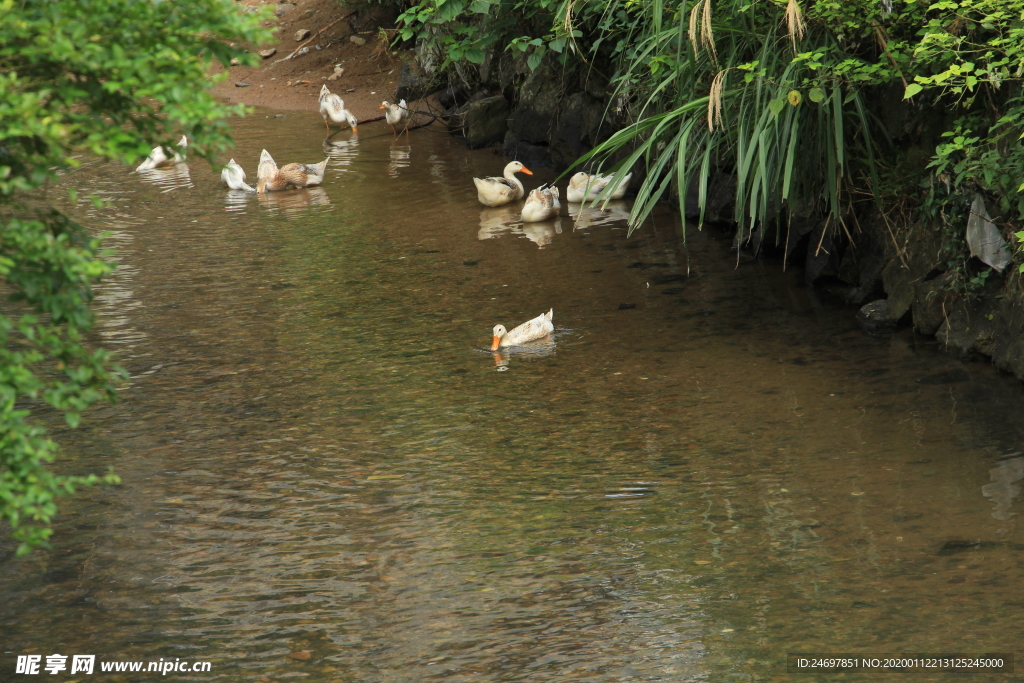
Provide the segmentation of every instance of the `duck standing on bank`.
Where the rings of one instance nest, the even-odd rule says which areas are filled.
[[[570,202],[580,202],[597,199],[598,197],[614,179],[614,175],[595,175],[579,172],[570,179],[565,198]],[[620,199],[625,195],[632,173],[625,175],[608,198],[613,199]]]
[[[303,164],[293,163],[285,165],[279,169],[268,151],[264,149],[262,151],[257,173],[258,182],[256,192],[263,193],[293,188],[299,189],[316,186],[322,183],[328,159],[326,158],[318,164]]]
[[[549,335],[553,330],[552,318],[553,308],[546,313],[543,313],[537,317],[516,327],[508,332],[503,325],[499,324],[493,328],[493,338],[491,348],[492,352],[500,347],[517,345],[540,339]]]
[[[523,222],[540,222],[556,217],[560,209],[559,194],[558,188],[554,186],[542,187],[530,191],[522,210],[521,215]]]
[[[408,127],[409,111],[407,107],[406,99],[402,99],[398,104],[392,104],[384,100],[379,108],[385,110],[385,118],[387,123],[392,127],[397,138],[397,126],[404,124],[404,132],[408,133]]]
[[[339,95],[331,93],[327,86],[323,84],[319,97],[319,111],[323,118],[328,131],[330,130],[330,125],[329,121],[337,125],[344,127],[346,124],[352,128],[353,133],[358,133],[357,129],[358,119],[349,111],[345,107],[344,101]]]
[[[523,185],[514,174],[520,172],[530,175],[534,173],[517,161],[513,161],[505,166],[502,177],[473,178],[478,194],[478,199],[482,205],[493,207],[498,207],[520,199],[524,196],[525,192]]]
[[[162,146],[155,146],[145,161],[136,168],[136,172],[169,167],[184,161],[184,153],[188,145],[187,137],[184,134],[176,146],[181,151],[174,151],[173,157],[169,155],[166,148]]]
[[[255,192],[255,189],[245,183],[246,175],[244,169],[232,158],[222,169],[221,178],[225,185],[233,190],[242,190],[248,192]]]

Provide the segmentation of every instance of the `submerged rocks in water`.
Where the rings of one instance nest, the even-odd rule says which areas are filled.
[[[895,330],[896,322],[891,318],[888,300],[882,299],[867,304],[860,308],[857,314],[857,321],[867,334],[887,334]]]
[[[977,551],[1003,547],[1006,543],[995,541],[969,540],[951,540],[945,542],[939,549],[937,554],[941,556],[953,555],[969,551]]]

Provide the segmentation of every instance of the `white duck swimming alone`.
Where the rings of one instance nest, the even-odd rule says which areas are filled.
[[[536,222],[548,220],[558,215],[560,207],[558,188],[554,186],[542,187],[530,191],[522,210],[521,215],[523,222]]]
[[[293,188],[304,188],[316,186],[322,183],[328,158],[317,164],[303,164],[293,163],[285,165],[279,169],[268,151],[264,149],[262,151],[257,173],[258,182],[256,193],[263,193]]]
[[[614,175],[595,175],[579,172],[570,179],[566,194],[567,200],[571,202],[580,202],[597,199],[598,197],[614,179]],[[625,195],[632,173],[625,175],[608,198],[613,199],[620,199]]]
[[[243,190],[247,192],[255,192],[255,189],[245,183],[246,173],[238,163],[232,158],[222,169],[221,178],[225,185],[231,189],[236,190]]]
[[[339,95],[331,93],[327,86],[323,84],[319,97],[319,110],[324,120],[326,128],[330,130],[330,122],[343,127],[346,124],[352,128],[353,133],[358,133],[357,129],[358,119],[349,111],[345,107],[344,101]]]
[[[491,350],[496,350],[500,347],[516,345],[540,339],[549,335],[553,330],[552,318],[553,308],[546,313],[543,313],[537,317],[516,327],[508,332],[503,325],[499,324],[493,328],[493,338]]]
[[[176,146],[182,151],[174,151],[173,156],[169,156],[165,147],[161,146],[154,147],[145,161],[136,168],[136,172],[145,171],[160,168],[165,168],[184,161],[184,153],[188,144],[187,138],[184,134]]]
[[[408,132],[408,127],[409,111],[407,107],[406,99],[402,99],[398,104],[392,104],[384,100],[379,108],[385,110],[385,118],[387,123],[392,127],[397,138],[397,126],[404,124],[405,128],[404,132]]]
[[[478,194],[478,199],[484,206],[495,207],[504,205],[522,198],[525,192],[523,185],[514,174],[520,172],[530,175],[534,174],[519,161],[513,161],[505,166],[502,177],[473,178]]]

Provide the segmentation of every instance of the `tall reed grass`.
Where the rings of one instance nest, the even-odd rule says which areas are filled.
[[[733,174],[737,180],[733,218],[744,233],[759,225],[776,224],[793,212],[823,214],[833,226],[845,227],[851,174],[876,176],[874,138],[877,133],[858,88],[837,79],[819,76],[813,48],[840,49],[831,35],[813,26],[807,26],[796,0],[783,4],[729,0],[670,3],[663,0],[638,3],[610,1],[604,12],[634,12],[642,15],[631,34],[618,37],[635,46],[621,55],[612,101],[629,102],[632,121],[577,162],[612,170],[621,177],[639,163],[646,172],[631,212],[630,226],[636,226],[649,216],[658,200],[672,194],[682,206],[688,196],[697,202],[703,224],[709,196],[709,181],[718,171]],[[576,26],[575,4],[568,0],[560,8],[562,25]]]

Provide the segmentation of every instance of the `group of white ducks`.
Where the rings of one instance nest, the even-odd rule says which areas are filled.
[[[257,184],[256,189],[246,183],[246,172],[233,158],[222,168],[221,179],[228,188],[249,192],[263,193],[289,189],[299,189],[317,186],[322,184],[328,158],[317,164],[305,164],[291,163],[279,168],[270,153],[264,149],[261,154],[257,172]],[[354,134],[358,134],[358,118],[346,108],[342,98],[332,92],[324,85],[319,94],[319,110],[328,129],[332,123],[343,127],[349,126]],[[155,147],[145,161],[137,167],[136,172],[172,167],[183,162],[188,143],[187,136],[183,136],[173,151],[161,146]],[[394,105],[384,100],[380,108],[385,110],[385,119],[397,137],[399,125],[404,127],[404,132],[408,132],[409,112],[405,99]]]
[[[474,178],[480,204],[490,207],[499,207],[523,199],[525,188],[515,173],[534,174],[520,162],[514,161],[506,165],[502,177]],[[614,180],[614,175],[601,176],[579,172],[570,179],[566,194],[568,202],[581,202],[599,199],[620,199],[625,195],[632,174],[626,174],[610,192],[606,190]],[[521,212],[523,222],[538,222],[555,218],[560,210],[559,191],[555,186],[544,185],[529,192]]]
[[[221,179],[229,189],[260,193],[312,187],[322,184],[328,158],[317,164],[291,163],[279,168],[268,151],[263,149],[257,171],[257,188],[247,185],[245,171],[233,158],[222,168]],[[480,203],[489,207],[499,207],[521,200],[526,192],[516,173],[534,174],[519,161],[513,161],[505,166],[502,177],[473,178]],[[600,199],[620,199],[625,195],[632,174],[622,177],[613,189],[607,190],[614,179],[613,175],[595,175],[579,172],[570,179],[566,194],[568,202],[582,202]],[[509,331],[501,324],[494,326],[491,349],[518,345],[545,338],[553,332],[553,308]],[[555,218],[560,210],[559,189],[552,185],[543,185],[527,194],[521,213],[523,222],[539,222]],[[332,93],[325,84],[319,94],[319,110],[329,131],[331,124],[350,127],[357,135],[358,118],[346,108],[342,97]],[[170,167],[183,162],[188,143],[187,136],[183,136],[173,151],[158,145],[136,170],[140,172]],[[400,125],[408,133],[409,113],[405,99],[394,105],[384,100],[380,108],[385,110],[385,119],[397,137]]]
[[[533,174],[521,162],[513,161],[506,165],[502,177],[474,178],[479,201],[486,206],[497,207],[522,199],[526,191],[515,173]],[[623,176],[613,188],[608,188],[615,179],[614,175],[601,176],[579,172],[570,179],[566,194],[567,201],[575,203],[604,199],[620,199],[624,196],[631,178],[631,173]],[[553,308],[533,319],[519,325],[509,331],[500,323],[493,328],[491,350],[495,351],[503,347],[514,346],[547,338],[553,331]],[[521,212],[523,222],[539,222],[557,217],[560,208],[558,187],[553,186],[542,186],[531,191],[527,197]]]

